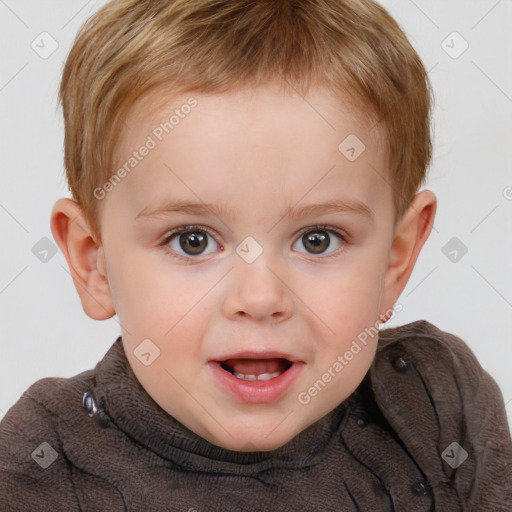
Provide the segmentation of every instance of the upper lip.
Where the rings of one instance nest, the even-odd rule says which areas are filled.
[[[281,358],[286,359],[292,362],[301,362],[301,360],[295,356],[291,354],[277,351],[267,351],[263,352],[257,351],[244,351],[242,352],[232,353],[217,357],[216,357],[211,361],[220,362],[230,359],[266,359]]]

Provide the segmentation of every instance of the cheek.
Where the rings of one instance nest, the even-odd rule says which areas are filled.
[[[112,287],[115,291],[114,301],[116,312],[122,326],[126,329],[125,336],[134,338],[131,342],[135,343],[142,338],[147,337],[156,341],[163,347],[178,336],[185,328],[185,336],[197,329],[197,317],[202,305],[202,298],[207,290],[212,287],[218,277],[214,276],[202,279],[192,278],[188,268],[171,265],[160,256],[151,257],[147,254],[132,252],[132,254],[118,260],[118,264],[113,268]]]
[[[175,293],[175,289],[183,290],[162,263],[155,258],[148,258],[146,254],[139,253],[133,250],[123,249],[124,255],[119,251],[112,251],[114,264],[110,264],[109,273],[109,280],[116,313],[122,325],[130,332],[163,322],[169,323],[171,319],[167,318],[179,304],[180,294]]]
[[[309,285],[310,294],[308,305],[337,334],[350,335],[356,335],[362,329],[375,323],[379,318],[379,309],[383,275],[383,266],[375,256],[366,256],[361,251],[352,258],[348,258],[340,263],[339,269],[331,273],[320,280],[316,280],[314,288]]]

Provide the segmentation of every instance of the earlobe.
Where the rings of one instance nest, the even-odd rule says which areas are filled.
[[[393,306],[405,287],[413,270],[421,250],[430,235],[434,222],[437,205],[437,198],[430,190],[425,190],[417,194],[407,210],[397,224],[392,245],[390,251],[388,266],[386,272],[383,295],[381,302],[380,322],[388,321]]]
[[[53,236],[65,257],[75,286],[80,297],[83,309],[89,317],[98,320],[108,319],[116,313],[114,307],[103,260],[104,256],[102,247],[92,234],[81,208],[74,200],[63,198],[57,201],[52,209],[51,220],[51,228]]]

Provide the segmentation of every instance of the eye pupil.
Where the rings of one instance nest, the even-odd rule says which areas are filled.
[[[330,239],[329,234],[325,231],[313,231],[303,236],[304,246],[305,244],[306,248],[309,243],[311,246],[311,252],[318,254],[324,252],[328,248]]]
[[[189,232],[181,235],[179,240],[181,246],[184,251],[190,254],[199,254],[204,251],[207,245],[207,237],[203,234],[196,232]]]

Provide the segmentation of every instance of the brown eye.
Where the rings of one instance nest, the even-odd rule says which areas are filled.
[[[304,246],[314,254],[320,254],[324,252],[329,246],[330,240],[329,234],[325,231],[313,231],[303,235],[302,239]]]
[[[180,246],[187,254],[194,255],[201,254],[206,248],[208,244],[207,236],[203,233],[199,232],[190,232],[179,235],[179,242]]]
[[[334,230],[330,229],[329,230],[317,228],[318,229],[311,229],[302,235],[296,243],[300,242],[309,254],[319,255],[322,254],[330,255],[332,253],[337,251],[341,246],[345,239],[343,235]],[[333,240],[331,236],[331,233],[335,235],[334,240],[338,239],[338,245],[333,247]]]
[[[209,242],[208,238],[214,240],[212,235],[202,229],[199,229],[192,226],[185,229],[182,228],[174,231],[161,242],[161,245],[169,247],[176,254],[183,257],[204,255],[215,251],[215,246],[219,244]]]

